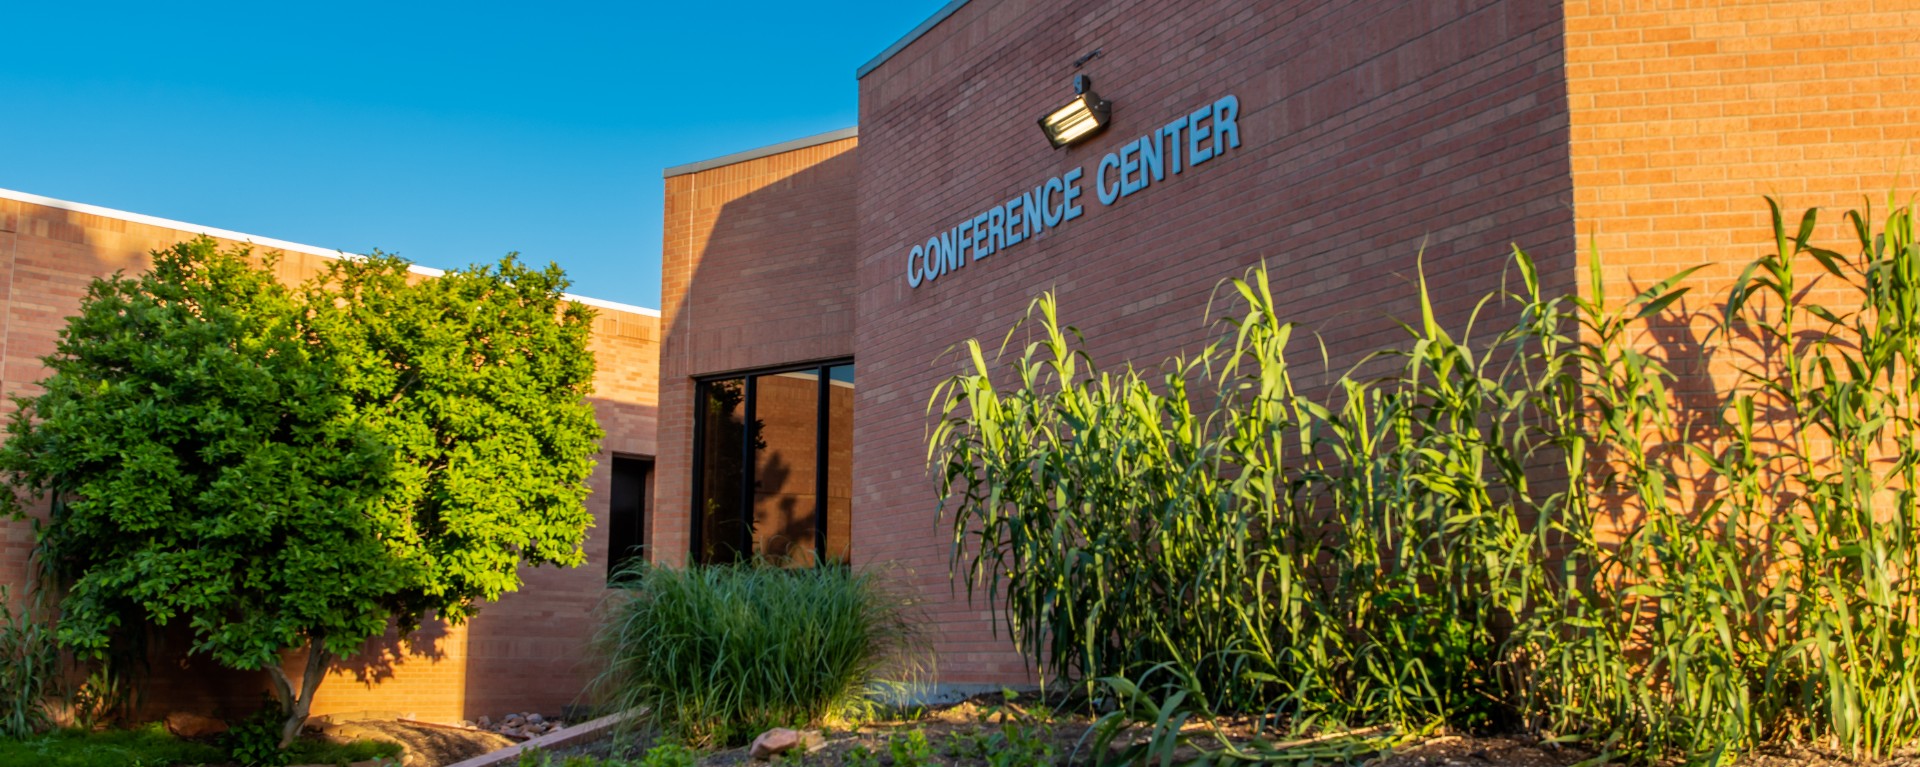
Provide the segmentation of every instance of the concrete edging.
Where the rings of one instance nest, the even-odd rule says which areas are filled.
[[[522,752],[532,748],[547,749],[593,742],[611,736],[613,727],[628,718],[639,715],[640,711],[630,711],[610,715],[572,726],[511,746],[493,752],[456,763],[447,767],[490,767],[517,762]]]

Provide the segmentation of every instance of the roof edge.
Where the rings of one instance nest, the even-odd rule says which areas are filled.
[[[856,70],[855,80],[862,79],[929,31],[969,2],[969,0],[953,0],[915,28]]]
[[[303,253],[327,258],[344,259],[365,258],[365,254],[358,254],[222,229],[37,195],[8,189],[0,188],[0,198],[56,209],[193,233],[238,242],[244,242],[268,249]],[[655,317],[661,317],[659,310],[563,293],[564,299],[574,303]],[[409,269],[412,273],[433,277],[444,275],[445,270],[410,263]]]
[[[663,178],[685,175],[833,142],[858,137],[858,126],[850,127],[713,158],[666,168],[663,172]]]

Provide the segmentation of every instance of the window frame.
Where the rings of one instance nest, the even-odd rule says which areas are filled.
[[[721,381],[740,379],[743,383],[743,425],[740,486],[738,492],[741,538],[733,548],[739,554],[750,557],[754,554],[750,532],[757,463],[755,454],[757,383],[759,377],[798,372],[812,372],[817,376],[814,452],[814,566],[827,564],[828,523],[827,488],[830,461],[831,385],[830,372],[833,368],[856,365],[853,357],[836,357],[820,360],[694,376],[694,410],[691,471],[690,540],[689,558],[694,565],[711,564],[702,560],[706,524],[701,515],[707,500],[705,482],[707,398],[708,386]]]

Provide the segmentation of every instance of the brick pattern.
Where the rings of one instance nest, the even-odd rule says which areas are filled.
[[[666,179],[663,246],[663,337],[660,360],[660,455],[655,496],[659,508],[650,531],[650,557],[659,563],[684,563],[691,544],[693,378],[704,375],[853,355],[853,290],[855,139],[846,139]]]
[[[1741,342],[1708,344],[1709,333],[1733,282],[1748,263],[1775,250],[1764,195],[1778,199],[1791,227],[1807,207],[1824,210],[1815,241],[1851,257],[1859,250],[1841,215],[1870,203],[1880,215],[1890,190],[1910,192],[1920,180],[1911,159],[1920,148],[1920,1],[1759,2],[1732,0],[1675,5],[1637,0],[1573,0],[1567,3],[1567,78],[1572,110],[1570,146],[1581,251],[1580,288],[1590,292],[1587,242],[1601,255],[1603,287],[1616,302],[1689,267],[1704,266],[1686,283],[1695,293],[1660,316],[1636,343],[1661,356],[1680,377],[1679,403],[1696,424],[1712,424],[1719,398],[1738,382],[1738,369],[1752,360]],[[1842,312],[1854,298],[1814,281],[1808,298]],[[1684,496],[1713,474],[1697,464],[1678,467]],[[1687,437],[1697,445],[1716,438],[1710,427],[1694,426]],[[1789,427],[1777,424],[1761,428],[1762,437],[1790,438]],[[1811,258],[1796,268],[1809,277],[1821,271]],[[1809,447],[1817,453],[1826,448],[1816,436]]]
[[[1721,0],[1680,4],[1650,0],[1570,0],[1566,3],[1567,85],[1572,111],[1570,145],[1581,250],[1590,239],[1603,256],[1606,286],[1612,295],[1629,295],[1686,267],[1707,264],[1691,283],[1719,298],[1745,264],[1773,249],[1764,195],[1779,198],[1790,217],[1811,206],[1827,209],[1819,239],[1830,246],[1846,246],[1839,213],[1869,201],[1883,209],[1888,190],[1912,190],[1919,179],[1913,159],[1920,150],[1920,0],[1840,0],[1784,2]]]
[[[523,590],[483,609],[477,618],[464,627],[429,626],[421,635],[431,641],[411,649],[390,638],[363,657],[340,662],[316,699],[315,712],[394,711],[442,721],[528,709],[555,712],[575,701],[592,671],[582,660],[591,628],[591,611],[604,593],[606,537],[591,532],[586,545],[589,563],[573,570],[529,569]],[[0,393],[8,397],[31,394],[46,371],[39,358],[53,351],[56,336],[94,278],[120,270],[132,272],[147,268],[149,252],[192,237],[193,233],[0,198]],[[604,526],[610,482],[608,455],[653,456],[659,330],[657,317],[599,309],[590,346],[599,360],[592,401],[606,434],[600,465],[591,477],[588,504]],[[266,690],[264,675],[222,672],[203,659],[187,657],[183,635],[167,634],[158,643],[146,705],[154,713],[181,708],[223,713],[251,711]],[[28,522],[0,522],[0,583],[22,584],[33,537]],[[324,268],[329,258],[303,253],[284,253],[277,271],[282,279],[296,282]],[[16,406],[7,398],[0,412],[12,413]]]
[[[1004,634],[994,637],[986,604],[970,602],[948,579],[948,536],[924,461],[928,397],[937,379],[958,369],[941,351],[970,336],[998,341],[1039,291],[1056,290],[1066,319],[1088,331],[1091,350],[1103,364],[1154,367],[1170,353],[1196,351],[1208,335],[1202,317],[1219,281],[1266,262],[1288,315],[1327,340],[1337,369],[1398,336],[1389,318],[1413,312],[1415,257],[1424,247],[1426,272],[1447,316],[1458,320],[1474,300],[1498,287],[1511,242],[1527,247],[1557,281],[1571,279],[1574,243],[1561,4],[1528,0],[1255,0],[1160,3],[1147,0],[974,0],[862,80],[855,341],[861,364],[856,412],[853,535],[855,560],[898,562],[932,614],[944,683],[1016,682],[1029,674]],[[1074,166],[1086,169],[1086,216],[913,291],[904,280],[910,246]],[[1094,197],[1092,175],[1101,155],[1229,92],[1240,99],[1242,147],[1104,208]],[[1113,128],[1080,147],[1051,151],[1033,121],[1068,100],[1073,74],[1090,73],[1099,94],[1115,102]],[[1103,53],[1077,71],[1071,62],[1096,48]],[[1308,340],[1298,348],[1302,363],[1319,355]]]

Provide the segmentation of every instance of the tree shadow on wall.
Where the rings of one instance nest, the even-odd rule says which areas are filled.
[[[465,625],[465,658],[459,670],[464,684],[461,716],[470,719],[531,711],[550,716],[566,715],[571,708],[588,704],[584,691],[600,667],[590,644],[598,622],[597,610],[609,593],[606,582],[610,540],[611,466],[604,458],[595,473],[586,503],[595,520],[584,545],[588,560],[577,568],[520,567],[521,589],[481,608]],[[625,422],[657,423],[657,406],[592,397],[596,415],[605,424]],[[643,505],[650,517],[658,514],[651,497]]]

